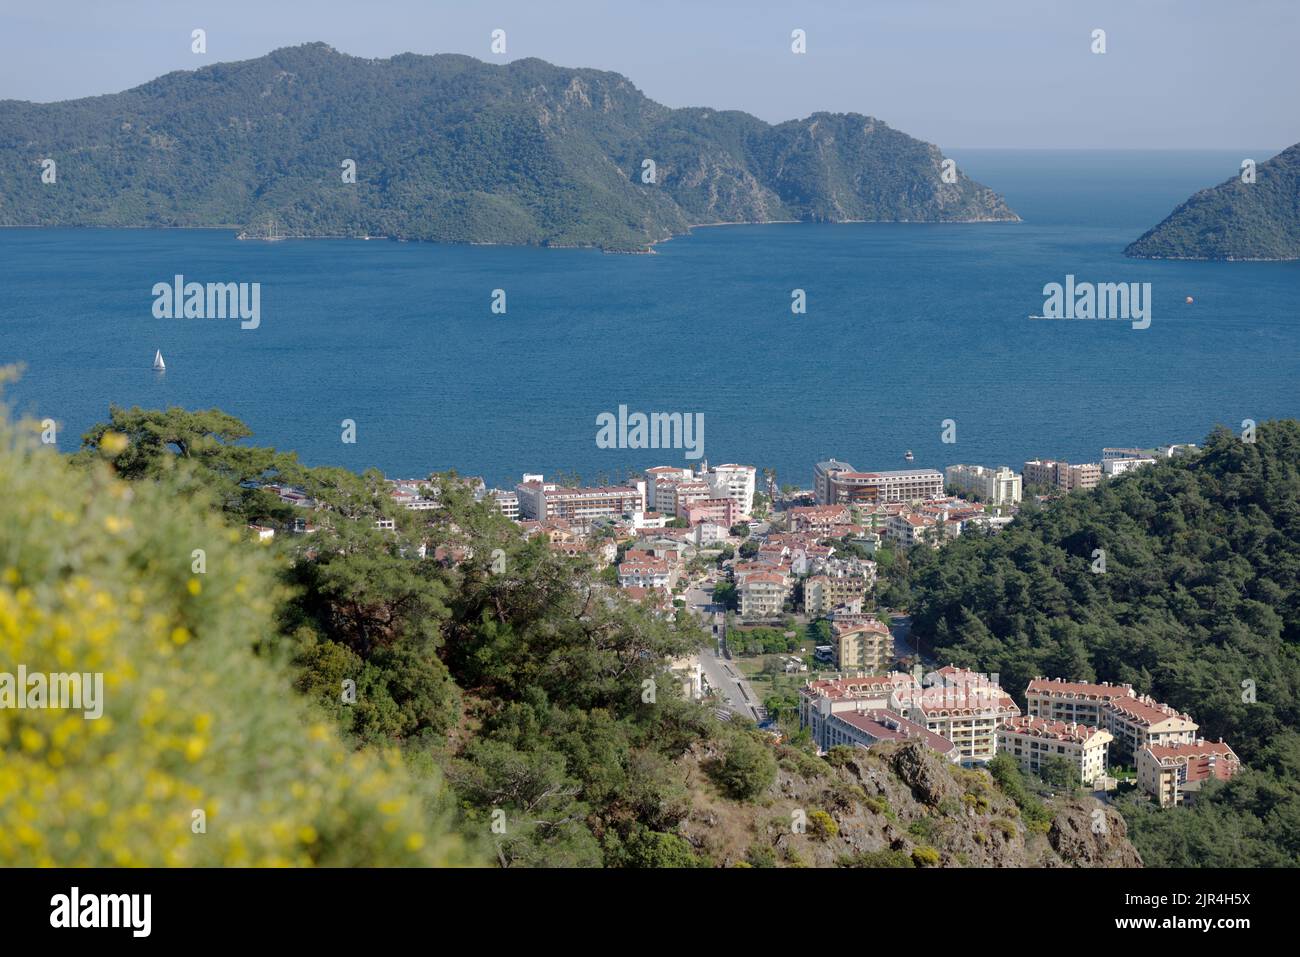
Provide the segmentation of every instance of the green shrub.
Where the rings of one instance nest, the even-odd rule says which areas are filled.
[[[737,800],[749,801],[755,799],[774,783],[777,771],[777,762],[769,747],[749,733],[741,731],[735,734],[725,747],[723,756],[711,770],[715,780],[727,795]]]
[[[929,867],[938,865],[940,861],[940,854],[935,848],[927,846],[918,846],[912,850],[911,858],[917,867]]]
[[[814,810],[808,814],[808,831],[810,835],[819,840],[827,840],[838,835],[839,831],[838,824],[828,813],[822,810]]]
[[[0,708],[0,864],[12,866],[441,865],[465,862],[465,851],[429,815],[395,751],[355,753],[292,690],[292,677],[254,647],[274,646],[276,594],[267,550],[243,541],[241,531],[224,526],[209,501],[179,495],[169,479],[125,485],[103,465],[77,471],[0,420],[0,660],[36,673],[102,673],[103,715],[91,721],[75,710]],[[119,450],[125,440],[109,435],[102,446]],[[203,549],[204,569],[197,571],[195,549]]]
[[[841,857],[837,862],[838,866],[857,868],[912,868],[916,866],[912,857],[902,850],[883,849],[878,851],[864,852],[854,855]]]

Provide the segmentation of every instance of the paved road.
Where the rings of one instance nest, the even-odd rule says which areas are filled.
[[[729,712],[757,722],[765,719],[766,713],[751,685],[736,666],[721,653],[721,646],[725,631],[725,615],[722,606],[713,604],[711,586],[706,585],[704,590],[691,585],[684,594],[688,607],[699,617],[713,641],[700,651],[701,666],[710,688],[719,690],[723,705]]]
[[[752,687],[734,664],[720,655],[716,647],[706,648],[700,654],[701,665],[710,687],[720,691],[725,706],[733,713],[757,722],[765,718],[766,714]]]

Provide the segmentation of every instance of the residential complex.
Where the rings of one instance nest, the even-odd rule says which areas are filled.
[[[1165,745],[1195,740],[1198,725],[1188,716],[1147,696],[1138,696],[1130,685],[1117,685],[1106,683],[1069,682],[1058,679],[1034,678],[1025,691],[1028,715],[1059,721],[1075,722],[1105,729],[1114,737],[1116,753],[1132,759],[1147,744]]]

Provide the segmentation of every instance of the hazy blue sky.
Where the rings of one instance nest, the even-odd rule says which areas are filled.
[[[64,0],[52,3],[0,0],[0,97],[48,101],[120,91],[173,70],[254,57],[281,46],[319,40],[357,56],[385,57],[402,52],[460,52],[490,61],[535,56],[563,65],[604,68],[627,74],[647,95],[670,106],[697,105],[742,109],[774,122],[821,110],[863,112],[944,147],[1091,148],[1283,147],[1300,140],[1300,1],[1287,0],[808,0],[780,3],[763,0],[490,0],[215,0]],[[508,58],[491,56],[488,35],[495,27],[507,30]],[[797,27],[808,32],[807,55],[790,53],[790,32]],[[190,53],[190,31],[207,29],[208,55]],[[1106,29],[1108,53],[1090,53],[1092,29]]]

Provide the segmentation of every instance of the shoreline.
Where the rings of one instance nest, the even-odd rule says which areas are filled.
[[[280,242],[290,240],[331,240],[384,241],[404,243],[427,243],[435,245],[593,250],[609,255],[656,255],[655,246],[690,235],[695,229],[732,226],[797,225],[852,225],[871,224],[894,225],[940,225],[1011,224],[1024,222],[1020,216],[1009,219],[915,220],[802,220],[798,219],[725,221],[688,224],[684,232],[649,241],[643,248],[613,248],[594,244],[531,242],[518,243],[466,240],[437,240],[398,236],[363,236],[339,234],[287,234],[271,239],[241,236],[248,226],[236,224],[192,225],[16,224],[0,224],[0,229],[132,230],[226,230],[236,233],[234,240],[240,242]]]

